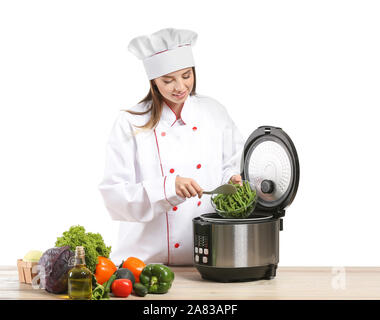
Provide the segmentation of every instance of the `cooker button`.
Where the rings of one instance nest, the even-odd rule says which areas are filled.
[[[203,254],[203,248],[199,248],[199,253],[202,254]]]
[[[195,253],[198,253],[198,247],[195,247],[194,249]]]
[[[199,256],[197,255],[195,255],[195,261],[198,262],[199,262]]]
[[[203,263],[207,263],[208,261],[208,259],[205,255],[202,259]]]
[[[208,249],[206,247],[204,250],[204,255],[208,255]]]

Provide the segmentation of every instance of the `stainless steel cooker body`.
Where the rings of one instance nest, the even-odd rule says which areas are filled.
[[[267,222],[255,223],[233,224],[217,224],[215,223],[211,225],[212,243],[213,250],[212,255],[212,265],[228,268],[261,266],[265,265],[276,264],[279,262],[279,237],[280,225],[279,220],[272,220]]]
[[[213,280],[224,282],[237,281],[247,281],[261,279],[270,279],[275,276],[277,265],[279,261],[279,233],[282,228],[282,223],[281,219],[274,219],[265,215],[261,218],[251,219],[248,221],[242,221],[236,222],[219,219],[213,214],[207,214],[193,219],[194,235],[194,265],[201,274],[203,278]]]

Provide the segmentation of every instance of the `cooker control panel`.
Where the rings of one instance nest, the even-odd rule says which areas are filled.
[[[196,264],[207,265],[212,265],[211,254],[211,248],[210,229],[210,225],[206,224],[194,224],[194,250],[193,254],[194,256],[194,261]]]
[[[195,235],[194,248],[194,261],[197,263],[205,264],[209,264],[210,253],[208,237],[204,235]]]

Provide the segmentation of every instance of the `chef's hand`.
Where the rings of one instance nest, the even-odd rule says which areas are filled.
[[[195,180],[191,178],[180,177],[178,174],[175,181],[175,186],[176,194],[184,198],[190,198],[195,196],[198,195],[198,198],[201,198],[203,192],[201,188]]]
[[[241,175],[234,175],[230,178],[230,182],[232,182],[234,184],[238,184],[242,186],[242,179]]]

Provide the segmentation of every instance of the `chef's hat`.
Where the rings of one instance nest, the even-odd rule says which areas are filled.
[[[191,46],[195,44],[197,39],[197,33],[189,30],[183,30],[171,28],[167,28],[158,31],[150,35],[144,35],[132,39],[128,46],[128,50],[142,60],[149,80],[151,80],[166,74],[189,67],[195,66]]]

